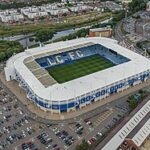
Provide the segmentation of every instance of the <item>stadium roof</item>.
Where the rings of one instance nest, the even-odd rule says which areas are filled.
[[[117,44],[117,41],[111,39],[99,37],[95,37],[93,38],[82,38],[68,41],[64,41],[56,43],[49,44],[44,46],[45,47],[39,47],[27,50],[26,51],[16,55],[11,58],[7,63],[7,67],[15,67],[15,69],[23,78],[34,92],[40,97],[47,100],[60,101],[72,99],[100,88],[106,87],[104,86],[109,85],[134,75],[142,72],[148,69],[150,69],[150,61],[146,58],[123,47]],[[36,77],[32,72],[33,67],[29,68],[31,60],[31,64],[33,59],[45,55],[58,53],[61,51],[60,50],[73,48],[85,45],[85,46],[92,44],[100,44],[107,48],[111,49],[124,56],[132,60],[122,64],[94,73],[73,80],[60,84],[54,81],[50,76],[48,77],[45,71],[43,74],[46,77],[48,81],[46,86],[42,85],[47,83],[46,82],[42,77]],[[36,67],[38,66],[34,64],[34,69],[39,69],[40,72],[42,68]],[[28,61],[29,65],[28,67],[25,65]],[[47,86],[51,83],[49,82],[52,82],[51,86]]]

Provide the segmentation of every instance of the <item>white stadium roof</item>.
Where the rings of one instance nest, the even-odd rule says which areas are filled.
[[[110,85],[116,82],[142,72],[148,69],[150,69],[150,61],[146,58],[123,47],[117,44],[117,41],[111,39],[105,38],[95,37],[97,38],[83,38],[67,41],[49,44],[44,46],[45,47],[39,47],[27,50],[26,51],[16,55],[9,59],[10,60],[6,63],[8,68],[13,67],[11,68],[15,67],[15,69],[23,78],[34,92],[40,97],[47,100],[60,101],[71,99],[78,96],[88,93],[97,89],[105,87],[106,85]],[[59,52],[58,49],[63,49],[75,46],[81,44],[88,43],[92,42],[96,44],[100,44],[107,48],[111,49],[115,51],[119,54],[128,58],[132,61],[127,62],[101,71],[79,78],[60,84],[56,82],[56,83],[50,86],[46,87],[44,87],[42,83],[37,79],[24,63],[25,59],[34,55],[57,51]]]

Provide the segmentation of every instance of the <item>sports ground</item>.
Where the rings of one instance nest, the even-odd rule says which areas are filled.
[[[73,61],[72,62],[59,65],[52,67],[47,69],[50,75],[59,83],[63,83],[80,77],[91,74],[92,73],[103,70],[107,68],[109,68],[115,65],[116,64],[114,64],[97,54],[98,55],[95,55],[81,59]]]

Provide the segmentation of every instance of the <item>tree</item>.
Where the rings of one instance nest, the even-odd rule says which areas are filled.
[[[24,50],[22,46],[21,46],[19,42],[13,41],[6,41],[2,40],[1,42],[0,40],[0,61],[3,61],[7,59],[13,55],[13,53],[17,53],[23,51]]]
[[[53,32],[48,29],[40,29],[42,30],[38,30],[35,35],[38,41],[43,42],[50,40],[53,36],[54,34],[54,32]]]
[[[139,94],[143,94],[145,92],[142,90],[143,89],[139,90]]]
[[[133,109],[139,104],[134,100],[130,100],[129,103],[130,108]]]
[[[84,140],[83,139],[81,144],[76,146],[76,150],[88,150],[89,148],[89,144]]]
[[[34,42],[32,41],[36,40],[32,37],[30,37],[29,40],[30,42]]]
[[[134,13],[138,11],[144,10],[146,7],[146,2],[147,4],[148,0],[133,0],[131,1],[133,2],[129,3],[128,7],[129,5],[129,11]]]
[[[4,52],[0,52],[0,61],[3,61],[5,58],[5,53]]]
[[[10,49],[7,49],[5,54],[7,58],[11,57],[13,53],[13,51],[10,47]]]
[[[81,37],[86,37],[87,34],[84,32],[82,34],[81,32]]]

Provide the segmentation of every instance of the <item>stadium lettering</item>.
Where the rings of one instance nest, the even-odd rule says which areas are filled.
[[[101,93],[99,92],[98,91],[95,95],[96,97],[100,97]]]
[[[71,59],[74,60],[75,58],[74,52],[70,52],[68,53]]]
[[[64,63],[64,62],[63,58],[59,55],[58,55],[55,57],[57,62],[60,63]]]
[[[56,62],[53,61],[53,63],[48,57],[47,60],[48,62],[51,66],[56,65]]]
[[[70,57],[72,60],[77,59],[79,57],[79,58],[84,57],[84,56],[81,51],[78,50],[74,52],[70,52],[68,53]],[[77,58],[76,58],[76,57],[77,57]]]
[[[84,56],[81,51],[77,50],[76,53],[78,57],[83,57]]]

